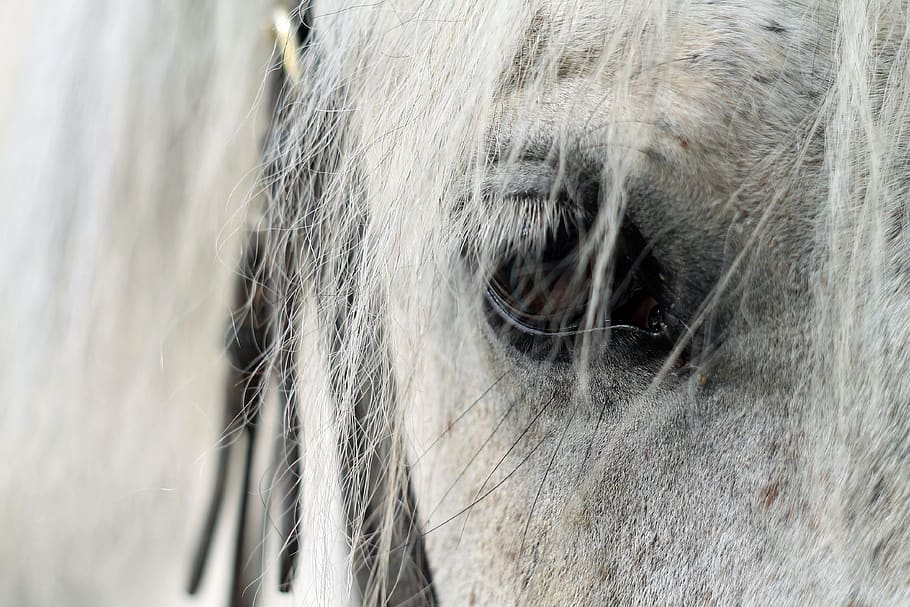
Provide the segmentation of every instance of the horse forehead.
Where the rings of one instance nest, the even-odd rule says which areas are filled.
[[[835,19],[832,3],[824,0],[814,3],[810,12],[804,2],[783,3],[773,0],[736,1],[719,3],[713,0],[695,0],[679,3],[646,3],[631,5],[611,0],[586,0],[570,3],[547,0],[536,4],[533,11],[526,12],[524,29],[520,39],[522,48],[531,54],[531,60],[549,44],[558,45],[565,56],[578,55],[593,60],[602,52],[622,48],[623,41],[634,48],[636,43],[654,36],[669,46],[680,43],[709,45],[744,39],[772,40],[776,46],[785,46],[794,51],[792,40],[798,36],[830,37]]]

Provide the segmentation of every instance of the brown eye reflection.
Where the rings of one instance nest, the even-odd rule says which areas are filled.
[[[514,256],[500,266],[489,281],[489,295],[498,312],[503,315],[519,329],[535,334],[545,335],[575,333],[582,324],[586,315],[590,291],[590,270],[586,267],[580,268],[577,255],[573,253],[562,259],[550,259],[546,254],[537,259]]]
[[[547,238],[546,243],[535,251],[509,254],[488,278],[487,298],[500,324],[510,331],[533,336],[569,336],[591,331],[614,329],[661,339],[667,337],[663,311],[653,287],[655,283],[649,273],[657,274],[655,263],[640,238],[631,238],[624,229],[617,237],[608,267],[609,279],[603,283],[610,297],[602,297],[601,310],[592,310],[595,259],[584,253],[578,229],[561,228]]]

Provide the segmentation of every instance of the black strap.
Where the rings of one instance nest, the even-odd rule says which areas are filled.
[[[260,540],[250,547],[248,506],[253,482],[252,473],[261,411],[274,361],[277,367],[279,419],[288,423],[281,433],[273,467],[277,481],[272,493],[278,495],[280,514],[279,531],[281,535],[279,589],[283,592],[291,592],[299,558],[300,504],[300,426],[298,415],[296,362],[293,357],[297,332],[294,320],[296,301],[273,302],[274,289],[269,278],[277,274],[269,268],[265,234],[252,232],[240,265],[225,349],[231,364],[226,387],[224,418],[226,444],[220,449],[210,501],[191,568],[188,593],[198,593],[211,554],[215,530],[225,497],[232,450],[242,442],[245,449],[228,607],[247,607],[252,605],[256,594],[254,586],[261,576],[261,571],[255,571],[256,553],[265,542]],[[308,1],[290,15],[300,43],[308,41],[312,20]],[[290,87],[287,77],[280,65],[274,70],[277,75],[273,92],[274,107],[278,108]],[[277,56],[281,57],[284,49],[278,49]]]
[[[231,365],[226,386],[224,418],[226,444],[220,450],[215,476],[215,482],[198,547],[193,560],[188,590],[191,595],[198,592],[211,551],[214,533],[224,500],[232,450],[242,442],[245,449],[231,586],[230,607],[240,607],[246,604],[243,598],[247,580],[256,578],[244,573],[244,569],[251,562],[251,552],[247,547],[248,535],[246,525],[254,456],[262,405],[268,380],[268,356],[272,348],[272,309],[265,286],[257,277],[261,271],[263,260],[263,248],[259,234],[254,234],[243,257],[234,299],[235,311],[231,317],[226,342],[226,348]]]

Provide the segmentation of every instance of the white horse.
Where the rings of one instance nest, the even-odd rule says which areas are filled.
[[[519,0],[312,1],[275,20],[271,1],[113,2],[74,0],[61,7],[11,6],[1,8],[0,201],[4,205],[2,351],[0,603],[12,605],[514,605],[687,604],[898,605],[910,603],[910,240],[906,205],[910,173],[910,8],[898,0]]]

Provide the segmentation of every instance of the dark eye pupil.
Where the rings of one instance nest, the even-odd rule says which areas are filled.
[[[663,333],[663,314],[655,293],[649,288],[653,281],[642,275],[653,269],[642,239],[634,232],[630,238],[626,229],[620,236],[612,255],[611,280],[608,284],[612,291],[610,298],[601,303],[602,310],[592,310],[593,264],[581,254],[581,240],[578,229],[563,229],[552,236],[540,251],[509,256],[491,276],[488,285],[488,298],[498,316],[514,329],[530,335],[555,335],[576,334],[585,330],[609,327],[635,329],[655,336]],[[594,323],[587,322],[592,314]]]
[[[586,311],[588,298],[586,290],[588,281],[579,276],[578,268],[572,257],[561,262],[549,262],[543,259],[512,258],[499,269],[490,282],[491,294],[502,308],[519,326],[544,333],[555,333],[577,330]]]

